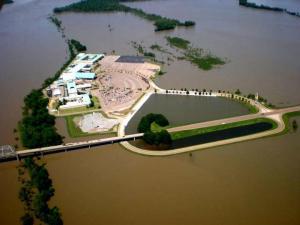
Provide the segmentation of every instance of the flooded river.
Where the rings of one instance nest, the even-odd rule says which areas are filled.
[[[300,162],[300,130],[286,135],[262,139],[195,152],[191,155],[185,154],[169,157],[146,157],[128,152],[117,144],[88,150],[50,155],[45,157],[56,191],[53,201],[61,209],[65,224],[211,224],[274,225],[281,224],[298,225],[300,221]],[[200,47],[209,49],[216,55],[229,58],[230,63],[205,73],[186,62],[175,62],[165,66],[166,74],[158,78],[156,82],[164,88],[197,88],[234,90],[238,88],[245,92],[258,92],[276,105],[290,105],[300,103],[299,97],[300,69],[299,59],[300,49],[300,19],[288,15],[239,7],[236,0],[225,1],[213,0],[198,1],[194,0],[155,0],[128,4],[148,11],[174,18],[195,20],[198,24],[195,28],[159,33],[152,32],[154,28],[151,23],[133,16],[120,13],[98,14],[77,14],[71,13],[60,15],[69,37],[77,39],[87,45],[89,52],[110,52],[115,49],[118,54],[136,54],[129,41],[143,41],[144,45],[149,46],[154,43],[165,45],[164,35],[174,35],[183,37]],[[54,26],[48,22],[47,17],[53,7],[66,4],[68,1],[54,0],[37,0],[27,1],[17,0],[14,4],[5,6],[0,13],[0,92],[1,96],[0,129],[0,144],[15,143],[12,131],[20,117],[22,98],[33,88],[38,88],[44,79],[54,73],[63,63],[67,56],[66,45]],[[22,207],[17,198],[18,188],[16,162],[0,163],[0,224],[18,224],[22,211]],[[113,30],[109,32],[107,25],[110,24]]]

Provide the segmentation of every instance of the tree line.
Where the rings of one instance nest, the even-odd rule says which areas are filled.
[[[49,178],[49,174],[44,164],[39,165],[36,160],[30,157],[24,159],[21,163],[18,168],[18,172],[19,176],[18,179],[21,183],[21,187],[19,191],[19,200],[23,203],[24,207],[25,213],[20,219],[23,225],[32,225],[37,221],[42,222],[49,225],[62,225],[63,223],[59,209],[55,206],[53,207],[49,207],[48,203],[54,195],[55,191],[52,184],[52,180]]]
[[[268,10],[280,12],[284,12],[288,14],[293,16],[300,17],[300,13],[298,12],[293,12],[288,10],[284,8],[277,7],[273,7],[261,4],[259,5],[255,3],[249,2],[247,1],[249,0],[239,0],[239,5],[246,7],[258,9]]]
[[[178,20],[160,16],[161,15],[147,13],[140,9],[133,8],[125,5],[121,4],[121,2],[127,2],[123,0],[84,0],[79,2],[68,5],[63,7],[59,7],[54,9],[54,13],[60,13],[69,11],[80,12],[120,12],[131,13],[135,15],[150,21],[153,21],[155,26],[155,31],[158,31],[174,29],[177,26],[183,26],[187,27],[195,25],[195,22],[190,20],[182,22]]]

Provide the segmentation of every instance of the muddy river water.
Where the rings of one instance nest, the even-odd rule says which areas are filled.
[[[281,224],[298,225],[300,221],[300,130],[283,135],[236,144],[170,157],[146,157],[129,152],[117,144],[92,149],[46,156],[45,161],[56,190],[52,203],[58,205],[62,213],[65,224],[210,224],[274,225]],[[142,41],[147,46],[156,43],[165,45],[165,35],[174,35],[183,37],[191,41],[194,45],[211,50],[216,55],[228,58],[229,63],[221,67],[205,73],[185,61],[174,62],[164,68],[168,72],[155,81],[163,88],[197,88],[233,90],[239,88],[244,92],[258,92],[273,103],[280,106],[299,104],[300,65],[299,61],[300,49],[300,19],[288,15],[239,7],[236,0],[200,0],[155,0],[128,4],[152,12],[173,18],[194,20],[197,24],[195,28],[158,33],[153,32],[154,26],[149,22],[123,13],[95,14],[68,13],[58,16],[63,22],[68,37],[77,39],[87,45],[89,52],[110,52],[114,50],[120,54],[136,54],[129,41]],[[33,88],[38,88],[45,78],[53,74],[63,63],[67,56],[66,45],[54,25],[48,22],[47,17],[53,7],[66,4],[72,1],[50,0],[16,0],[14,4],[6,6],[0,11],[0,92],[1,96],[0,127],[0,144],[15,144],[12,131],[21,116],[22,98]],[[18,190],[16,162],[0,163],[0,224],[18,224],[23,211],[17,197]],[[108,23],[113,28],[111,32],[107,29]],[[60,119],[60,128],[64,124]]]

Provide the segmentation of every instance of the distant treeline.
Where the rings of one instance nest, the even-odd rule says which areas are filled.
[[[284,8],[277,7],[273,7],[261,4],[259,5],[255,3],[248,2],[248,0],[239,0],[239,5],[246,7],[250,7],[251,8],[267,10],[281,12],[286,12],[287,14],[295,16],[300,17],[300,13],[298,12],[293,12],[288,10]]]
[[[120,12],[131,13],[135,15],[150,21],[153,21],[156,27],[155,31],[158,31],[174,29],[177,26],[186,26],[186,27],[195,25],[195,21],[189,21],[181,22],[181,21],[160,16],[161,15],[151,14],[147,13],[140,9],[132,8],[119,3],[121,2],[125,2],[129,1],[121,0],[84,0],[79,2],[68,5],[63,7],[55,8],[54,11],[56,13],[60,13],[69,11],[78,12]]]
[[[49,99],[44,96],[43,91],[46,88],[56,80],[57,80],[62,72],[70,63],[75,57],[78,52],[78,46],[74,46],[74,42],[83,46],[78,41],[72,40],[68,41],[69,53],[69,58],[67,62],[56,72],[54,76],[49,78],[45,80],[41,88],[36,90],[32,90],[24,99],[23,116],[22,120],[19,123],[19,128],[21,140],[24,147],[30,148],[34,148],[43,147],[60,144],[62,143],[63,137],[57,133],[55,126],[55,117],[49,114],[47,108],[49,101]]]
[[[13,0],[0,0],[0,11],[2,7],[4,4],[10,4],[14,2]]]

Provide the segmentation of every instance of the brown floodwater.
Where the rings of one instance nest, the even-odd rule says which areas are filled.
[[[45,156],[45,160],[56,189],[55,196],[52,203],[60,207],[65,224],[243,224],[252,224],[272,225],[283,224],[296,225],[300,224],[300,131],[285,135],[262,139],[195,152],[191,155],[185,154],[169,157],[146,157],[128,152],[117,144],[92,149]],[[231,61],[220,68],[204,73],[185,61],[175,62],[164,68],[168,72],[156,80],[159,85],[166,88],[240,89],[245,92],[258,92],[275,104],[287,105],[300,103],[298,92],[300,80],[300,66],[299,62],[300,44],[300,19],[288,15],[239,7],[236,1],[205,0],[201,1],[191,0],[155,0],[129,4],[151,12],[174,18],[196,20],[197,26],[191,29],[178,29],[169,32],[153,33],[153,24],[131,15],[120,13],[98,14],[77,14],[71,13],[60,15],[66,30],[68,37],[77,39],[87,45],[89,52],[110,52],[115,49],[118,54],[135,54],[135,50],[130,46],[130,41],[143,41],[143,45],[148,46],[154,43],[165,45],[164,35],[178,35],[190,40],[194,44],[200,47],[209,49],[218,56],[226,57]],[[55,6],[64,5],[68,1],[52,0],[17,1],[13,4],[5,6],[0,13],[0,90],[1,98],[0,127],[0,144],[14,143],[12,131],[20,117],[22,98],[33,88],[38,88],[44,79],[54,73],[67,58],[66,45],[54,26],[47,21],[47,16]],[[18,186],[17,179],[16,162],[0,163],[0,224],[18,224],[22,211],[22,207],[17,198]],[[64,120],[57,120],[59,131],[64,134]],[[113,29],[110,33],[107,27],[109,23]]]
[[[231,145],[192,153],[192,157],[186,154],[169,157],[147,157],[128,152],[117,145],[105,146],[96,149],[51,155],[44,158],[56,188],[55,196],[52,203],[60,207],[65,224],[213,224],[238,224],[249,225],[258,224],[267,225],[284,224],[295,225],[299,224],[300,193],[299,189],[300,173],[300,153],[299,132],[282,136]],[[14,162],[0,164],[1,190],[0,224],[16,224],[22,211],[17,198],[17,176]]]

